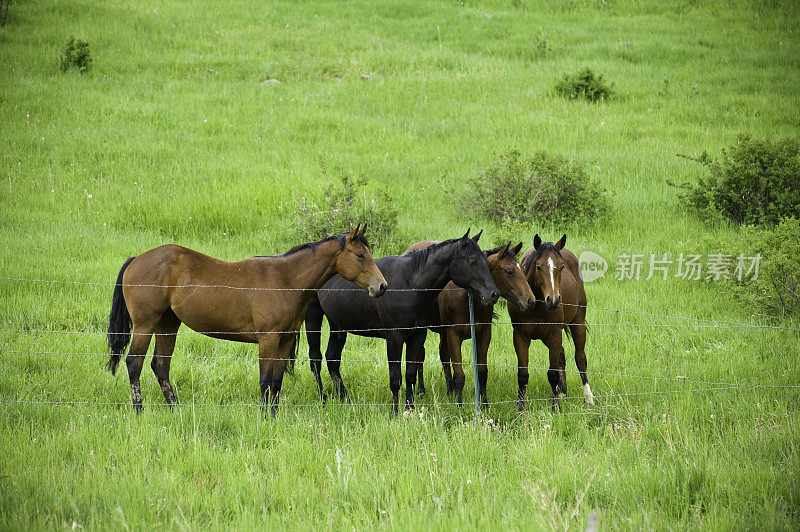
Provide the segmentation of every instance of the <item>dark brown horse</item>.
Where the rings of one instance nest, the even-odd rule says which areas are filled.
[[[553,393],[552,404],[554,411],[559,408],[558,400],[560,395],[566,395],[565,354],[562,343],[562,330],[569,330],[575,346],[575,360],[582,380],[585,399],[588,406],[594,406],[594,398],[586,375],[587,363],[585,352],[586,332],[586,296],[578,260],[574,254],[565,248],[566,234],[557,243],[543,242],[538,234],[534,237],[534,246],[523,254],[522,266],[536,299],[536,304],[532,309],[524,310],[510,300],[508,310],[513,326],[513,341],[518,361],[518,407],[523,411],[525,404],[525,393],[529,377],[528,367],[530,340],[540,339],[549,349],[549,369],[547,374]]]
[[[468,292],[451,282],[437,296],[435,300],[436,309],[434,313],[439,322],[430,329],[440,335],[439,350],[448,393],[455,392],[459,406],[462,402],[462,395],[465,379],[462,363],[461,350],[462,343],[471,337]],[[516,257],[522,247],[521,241],[515,248],[510,248],[510,243],[484,252],[490,272],[501,296],[514,303],[521,309],[527,309],[535,305],[534,296]],[[485,405],[488,401],[486,388],[488,373],[486,362],[492,331],[491,323],[494,316],[494,305],[476,300],[473,305],[476,335],[479,389],[480,398]],[[439,242],[434,241],[425,241],[412,244],[403,255]],[[422,367],[418,371],[420,391],[424,390]]]
[[[107,367],[114,373],[122,353],[130,341],[132,346],[126,359],[134,407],[138,412],[143,407],[139,379],[152,334],[157,334],[151,366],[169,405],[178,402],[169,380],[170,364],[178,329],[182,322],[194,330],[215,338],[258,344],[262,408],[271,403],[273,417],[277,410],[281,385],[287,361],[294,358],[297,335],[304,318],[308,300],[316,290],[337,273],[367,290],[372,297],[380,297],[388,285],[373,259],[364,235],[365,227],[316,242],[300,245],[279,256],[255,257],[236,262],[223,261],[177,245],[165,245],[128,259],[120,271],[113,297],[108,336],[111,357]]]
[[[428,326],[433,322],[434,298],[451,281],[473,292],[477,298],[493,305],[500,296],[488,268],[485,256],[477,244],[477,238],[470,238],[468,232],[462,237],[445,241],[403,256],[388,256],[377,259],[377,264],[392,286],[385,296],[377,300],[368,299],[362,292],[352,293],[352,284],[335,275],[317,295],[309,300],[306,324],[310,362],[323,402],[325,398],[320,375],[322,358],[321,347],[321,329],[323,318],[327,317],[330,327],[330,334],[325,356],[334,386],[341,399],[345,399],[347,395],[340,371],[341,356],[349,333],[385,339],[392,397],[392,413],[398,413],[402,370],[401,365],[404,345],[406,353],[406,408],[414,409],[414,390],[417,380],[417,372],[424,358],[424,345]]]

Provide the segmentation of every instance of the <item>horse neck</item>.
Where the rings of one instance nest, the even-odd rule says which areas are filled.
[[[317,245],[315,250],[304,249],[283,257],[281,266],[286,273],[284,277],[288,282],[289,288],[298,288],[317,289],[321,287],[336,273],[336,261],[340,247],[337,239]]]
[[[456,249],[457,243],[452,243],[438,249],[430,254],[426,262],[413,274],[412,282],[413,288],[443,289],[451,279],[450,270],[450,263]]]

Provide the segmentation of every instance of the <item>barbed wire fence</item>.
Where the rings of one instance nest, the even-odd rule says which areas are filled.
[[[745,329],[788,333],[798,335],[800,328],[777,325],[741,322],[646,312],[608,307],[562,303],[566,306],[572,306],[611,313],[679,321],[679,323],[663,321],[656,323],[606,322],[585,323],[586,327],[680,328],[703,329]],[[779,385],[723,382],[693,379],[682,376],[671,377],[594,371],[587,371],[586,375],[668,382],[679,382],[686,385],[675,389],[620,393],[607,393],[595,395],[596,399],[619,399],[627,397],[709,392],[775,389],[799,389],[800,385],[790,384]],[[63,399],[41,400],[0,398],[0,404],[11,405],[90,406],[129,406],[130,402],[98,401],[83,399]],[[171,285],[137,284],[129,287],[183,288],[208,288],[234,290],[273,291],[361,291],[361,288],[325,289],[254,287],[243,287],[224,285]],[[2,348],[0,353],[35,356],[90,357],[108,357],[110,353],[87,351],[65,351],[10,349]],[[108,335],[108,331],[14,328],[0,328],[0,334],[22,334],[45,335],[54,334],[87,336]],[[303,329],[285,331],[248,331],[244,332],[187,330],[174,333],[139,333],[146,335],[211,335],[224,333],[229,335],[300,334]],[[112,283],[0,277],[0,281],[12,281],[20,283],[39,283],[45,285],[62,285],[116,287],[117,283]],[[161,356],[182,359],[216,359],[252,362],[252,357],[228,354],[216,355],[161,355],[153,353],[153,357]],[[174,406],[233,408],[262,408],[261,403],[199,403],[195,401]],[[337,331],[348,333],[371,333],[403,330],[430,329],[427,325],[405,327],[346,329]],[[436,327],[468,327],[478,325],[517,325],[523,324],[509,321],[472,322],[445,324]],[[326,404],[353,407],[391,407],[391,402],[330,402]],[[306,403],[294,403],[281,401],[281,408],[311,408],[325,406],[322,402]],[[447,401],[416,402],[414,406],[431,408],[460,404]],[[367,359],[348,359],[347,363],[380,365],[387,362],[385,358]],[[490,368],[519,369],[519,365],[487,362],[478,366]],[[482,406],[517,404],[518,399],[484,402]],[[428,291],[442,291],[438,289],[396,289],[388,288],[387,292]],[[528,398],[526,402],[550,402],[553,398]],[[422,365],[441,365],[439,361],[424,360],[416,363]],[[545,371],[550,368],[528,365],[527,370]],[[584,400],[583,396],[562,396],[562,400]],[[572,324],[561,322],[547,322],[551,325],[566,326]],[[152,403],[148,406],[170,407],[165,403]],[[267,357],[271,360],[294,360],[289,358]],[[567,373],[578,373],[577,369],[563,369]],[[585,410],[592,415],[598,411]],[[476,392],[476,406],[480,400]],[[473,362],[475,371],[479,364]],[[131,335],[140,334],[131,331]]]

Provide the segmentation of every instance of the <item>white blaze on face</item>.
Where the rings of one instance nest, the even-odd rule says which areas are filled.
[[[556,289],[554,281],[554,276],[555,266],[554,262],[552,258],[548,258],[547,260],[550,271],[551,285],[554,291],[554,293]]]
[[[584,395],[588,406],[594,406],[594,397],[590,387],[588,383],[587,383],[583,385],[583,387]]]

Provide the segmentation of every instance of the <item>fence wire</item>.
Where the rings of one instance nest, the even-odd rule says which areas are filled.
[[[800,328],[795,328],[779,326],[748,323],[733,321],[654,313],[600,306],[574,304],[561,302],[561,305],[620,314],[626,314],[677,320],[690,321],[711,324],[729,325],[733,328],[757,328],[800,332]],[[197,284],[183,285],[130,284],[124,286],[135,287],[178,288],[216,288],[247,291],[310,292],[340,291],[345,292],[362,292],[363,288],[320,288],[316,289],[304,288],[239,287],[224,285],[201,285]],[[1,280],[35,283],[115,287],[124,285],[116,283],[51,280],[9,277],[0,277]],[[396,289],[388,288],[386,292],[441,292],[445,290],[463,290],[460,288],[402,288]],[[651,327],[678,327],[678,324],[633,324],[611,323],[585,324],[591,326],[613,325]],[[347,332],[357,332],[383,329],[360,329]],[[294,334],[299,331],[280,331],[280,333]],[[571,324],[553,322],[554,325],[569,325]],[[261,333],[279,333],[276,331],[265,331]],[[214,332],[198,332],[202,334],[214,334]],[[508,323],[494,322],[498,324],[514,324]],[[456,326],[470,324],[454,324]],[[536,302],[544,302],[537,299]],[[693,327],[696,325],[687,325]]]
[[[601,322],[576,325],[591,327],[601,326],[645,328],[746,329],[800,332],[799,328],[653,313],[599,306],[580,305],[561,303],[565,305],[618,314],[636,315],[667,320],[677,320],[690,323],[645,323]],[[611,399],[638,396],[735,390],[777,389],[798,389],[800,385],[777,385],[741,384],[690,379],[683,376],[669,377],[588,371],[587,375],[679,382],[695,385],[707,385],[703,387],[624,393],[613,393],[594,395],[596,399]],[[126,286],[169,288],[205,288],[283,292],[288,291],[362,291],[361,288],[328,289],[246,287],[223,285],[172,285],[138,284]],[[0,404],[60,405],[129,406],[131,402],[107,402],[84,400],[48,400],[0,399]],[[179,334],[228,335],[299,334],[303,329],[287,331],[180,331],[176,333],[141,333],[131,332],[130,334],[175,336]],[[460,323],[429,326],[425,325],[403,327],[347,329],[335,331],[343,333],[368,333],[454,327],[469,327],[471,323]],[[0,334],[29,334],[108,335],[108,331],[27,329],[0,329]],[[42,356],[57,356],[106,357],[109,353],[20,350],[4,350],[0,354],[22,354]],[[0,280],[34,283],[116,287],[118,283],[108,283],[0,277]],[[249,356],[223,355],[153,355],[151,356],[194,359],[225,359],[251,362],[256,360]],[[189,407],[262,408],[261,403],[183,403],[175,406]],[[393,403],[385,402],[329,402],[328,405],[355,407],[392,407]],[[281,402],[281,408],[302,408],[323,407],[323,403],[297,403]],[[342,359],[342,362],[379,365],[388,361],[382,359]],[[459,404],[456,402],[415,403],[418,408],[432,408]],[[476,325],[523,325],[528,322],[494,321],[474,323]],[[487,363],[478,366],[495,368],[520,369],[518,364]],[[482,403],[487,406],[517,403],[517,399]],[[403,292],[422,291],[442,291],[438,289],[391,289],[387,291]],[[526,402],[552,401],[552,397],[542,398],[526,398]],[[577,324],[561,322],[546,322],[545,325],[569,326]],[[584,400],[584,396],[566,396],[562,400]],[[442,362],[425,360],[416,364],[438,365]],[[530,370],[549,370],[545,367],[526,366]],[[265,357],[271,360],[295,360],[289,358]],[[147,406],[170,406],[164,403],[154,403]],[[564,370],[569,373],[578,373],[578,370]],[[463,362],[463,366],[470,366],[470,362]]]
[[[709,392],[737,390],[776,389],[798,389],[800,385],[727,385],[723,386],[622,393],[611,393],[594,395],[594,399],[620,399],[625,397]],[[80,405],[129,407],[132,403],[119,401],[64,400],[60,399],[48,400],[2,399],[0,404],[73,406]],[[326,408],[330,406],[350,408],[351,407],[392,407],[394,403],[386,402],[338,402],[334,401],[307,403],[295,403],[280,401],[280,408]],[[231,403],[190,402],[171,405],[164,403],[148,403],[146,407],[204,407],[227,408],[265,408],[265,404],[257,403]],[[459,406],[458,402],[415,402],[415,408],[433,408],[445,406]],[[514,404],[518,403],[518,399],[484,402],[482,406],[490,406]],[[526,398],[525,403],[542,402],[552,402],[552,397],[545,398]],[[558,401],[565,401],[586,400],[583,396],[561,396]],[[460,406],[469,406],[470,402],[464,401]],[[591,409],[586,413],[593,413]]]

